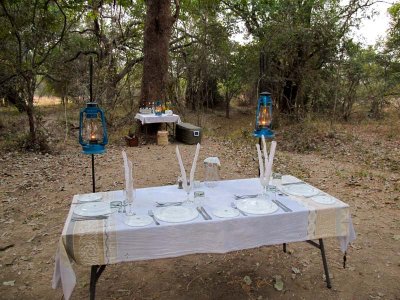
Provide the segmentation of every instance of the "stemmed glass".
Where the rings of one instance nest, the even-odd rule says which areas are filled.
[[[135,215],[134,210],[133,212],[132,205],[135,197],[136,191],[136,189],[132,187],[128,188],[130,189],[124,191],[125,193],[124,205],[125,207],[128,206],[128,208],[125,213],[126,213],[127,216],[130,216]]]
[[[191,204],[192,202],[190,198],[190,193],[194,185],[194,181],[193,183],[188,182],[187,184],[183,184],[183,188],[185,191],[187,195],[185,202],[185,204]]]
[[[260,182],[262,186],[262,195],[261,193],[260,198],[266,201],[270,201],[271,199],[270,195],[268,191],[269,191],[269,179],[263,178],[260,177]]]
[[[275,193],[275,198],[277,198],[278,187],[280,187],[282,183],[282,174],[278,173],[273,173],[272,176],[273,189]]]

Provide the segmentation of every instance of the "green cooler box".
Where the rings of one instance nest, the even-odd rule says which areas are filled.
[[[186,144],[196,144],[201,142],[202,133],[202,129],[201,128],[196,126],[189,123],[179,123],[177,124],[176,125],[176,139]]]

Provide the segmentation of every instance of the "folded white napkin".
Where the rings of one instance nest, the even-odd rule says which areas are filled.
[[[133,200],[133,166],[132,162],[128,159],[125,151],[123,149],[122,154],[124,162],[125,182],[125,189],[127,197],[128,202],[132,202]]]
[[[271,144],[269,157],[267,151],[266,144],[264,136],[262,136],[262,140],[264,159],[264,163],[262,157],[261,149],[259,144],[256,144],[257,151],[258,155],[260,174],[260,181],[263,186],[265,186],[269,183],[272,172],[272,169],[273,163],[276,147],[276,141],[272,141]]]
[[[180,167],[181,175],[183,183],[183,188],[184,188],[186,192],[188,188],[187,182],[187,178],[186,171],[183,164],[181,155],[178,146],[176,146],[176,153],[178,161]],[[194,181],[194,176],[197,164],[198,157],[200,149],[201,148],[199,142],[196,147],[196,149],[191,169],[189,176],[190,183],[193,187]]]

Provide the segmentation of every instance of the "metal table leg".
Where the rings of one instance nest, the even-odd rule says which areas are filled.
[[[306,242],[314,246],[319,249],[320,249],[321,253],[324,270],[326,278],[327,287],[330,289],[332,287],[331,284],[328,267],[326,258],[324,246],[323,241],[322,239],[319,239],[319,244],[311,240],[307,240]]]
[[[106,266],[107,265],[93,265],[91,268],[90,287],[89,294],[90,292],[90,300],[94,300],[95,298],[95,292],[97,280],[98,280],[104,270]]]

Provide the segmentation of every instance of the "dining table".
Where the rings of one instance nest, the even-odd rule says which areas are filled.
[[[285,252],[287,243],[306,242],[320,249],[328,289],[331,285],[324,244],[325,238],[337,238],[341,251],[345,254],[349,245],[356,237],[348,204],[293,176],[282,176],[282,182],[268,193],[274,205],[272,210],[264,211],[264,206],[257,207],[264,199],[259,195],[263,190],[259,178],[223,180],[209,188],[202,181],[193,188],[191,200],[187,201],[186,192],[174,185],[140,188],[136,190],[133,206],[133,211],[138,219],[148,220],[150,213],[151,221],[132,225],[127,221],[133,216],[127,216],[122,207],[114,207],[114,203],[123,203],[125,194],[123,190],[86,194],[92,201],[81,202],[85,194],[74,195],[56,251],[52,288],[61,287],[65,300],[70,298],[78,280],[75,275],[73,264],[89,266],[91,271],[89,291],[89,299],[95,299],[96,282],[108,264],[178,257],[190,254],[215,253],[223,253],[272,245],[282,244]],[[98,203],[110,209],[105,216],[90,218],[81,217],[82,206],[91,207],[91,203]],[[167,214],[166,207],[178,207],[175,212],[189,212],[182,215],[183,219],[173,213]]]
[[[145,137],[147,140],[147,128],[145,125],[158,123],[165,124],[166,129],[168,129],[169,124],[172,131],[172,136],[175,137],[175,127],[176,123],[180,123],[182,122],[180,116],[176,114],[167,114],[163,113],[159,115],[152,113],[145,114],[143,113],[137,113],[134,118],[138,122],[144,127],[145,132]]]

